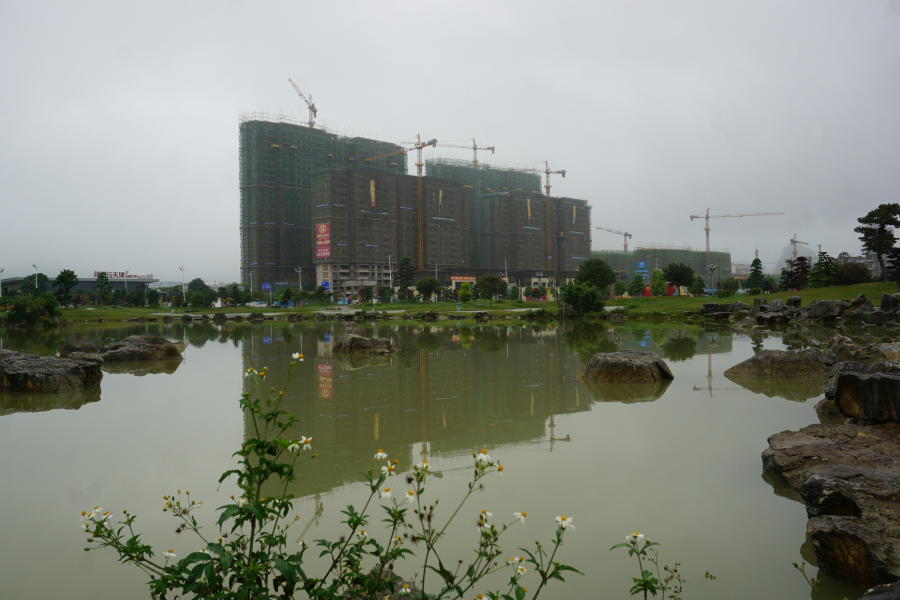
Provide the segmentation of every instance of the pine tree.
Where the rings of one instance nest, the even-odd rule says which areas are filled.
[[[827,252],[821,251],[818,255],[816,262],[809,272],[808,279],[808,287],[815,288],[827,287],[833,285],[832,280],[834,273],[835,262],[833,258],[829,256]]]
[[[665,296],[667,291],[666,279],[662,270],[656,269],[651,274],[650,280],[651,290],[651,294],[654,296]]]
[[[765,277],[761,260],[755,257],[751,264],[749,275],[746,282],[747,289],[762,288]]]

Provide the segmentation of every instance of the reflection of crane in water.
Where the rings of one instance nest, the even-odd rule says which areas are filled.
[[[314,522],[316,527],[318,527],[320,523],[320,519],[324,511],[324,505],[321,501],[321,495],[317,492],[315,495],[315,509],[313,517],[309,520],[297,539],[297,543],[304,538],[311,528]]]
[[[711,352],[712,348],[716,348],[720,347],[718,340],[712,335],[707,346],[708,368],[707,380],[708,384],[706,389],[707,390],[711,399],[713,397],[712,392],[714,390],[735,390],[741,388],[735,387],[716,388],[712,387],[712,365]],[[705,389],[698,386],[693,386],[693,391],[702,391]]]

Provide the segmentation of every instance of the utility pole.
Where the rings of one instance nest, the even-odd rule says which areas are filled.
[[[0,279],[0,298],[2,298],[2,279]],[[5,269],[1,268],[0,269],[0,274],[2,274],[3,273]]]
[[[38,267],[37,264],[33,264],[33,266],[35,270],[35,293],[37,293],[38,285],[38,279],[37,275],[38,275],[37,271]]]
[[[393,294],[393,290],[392,271],[391,260],[391,256],[390,254],[388,258],[389,262],[389,284],[391,292],[390,296],[392,302]]]

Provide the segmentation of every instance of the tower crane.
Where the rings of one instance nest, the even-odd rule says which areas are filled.
[[[627,252],[628,250],[628,238],[632,237],[631,233],[606,228],[597,226],[596,229],[602,230],[624,236],[624,251]]]
[[[417,151],[417,196],[418,240],[418,269],[423,271],[425,267],[424,252],[424,220],[423,195],[423,169],[424,163],[422,157],[422,150],[428,146],[437,147],[437,138],[422,143],[421,135],[417,134],[416,139],[416,143],[410,148],[406,148],[370,158],[366,158],[365,161],[370,162],[378,159],[396,155],[415,150]]]
[[[312,101],[312,97],[310,94],[308,99],[290,77],[288,80],[298,94],[304,101],[307,105],[309,110],[309,120],[307,124],[311,128],[313,128],[315,124],[315,118],[317,115],[317,110],[315,105]]]
[[[472,142],[472,146],[467,146],[451,144],[442,143],[437,145],[442,147],[446,147],[466,149],[471,149],[473,152],[473,156],[472,167],[477,169],[478,165],[478,161],[477,156],[479,150],[490,150],[493,155],[496,148],[492,146],[488,147],[479,147],[475,139],[473,137]]]
[[[735,211],[707,208],[704,214],[690,216],[691,221],[702,218],[705,219],[706,247],[706,261],[708,266],[710,263],[710,247],[709,234],[710,230],[709,223],[710,218],[738,217],[753,216],[783,215],[783,212],[737,212]],[[716,211],[724,214],[710,214],[710,211]]]
[[[795,233],[790,242],[793,246],[793,251],[792,253],[793,261],[797,260],[798,255],[797,244],[809,245],[807,242],[801,241],[797,239],[797,234]]]

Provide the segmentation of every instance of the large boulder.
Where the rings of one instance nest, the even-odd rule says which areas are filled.
[[[784,431],[769,438],[769,447],[762,454],[764,474],[785,484],[795,492],[806,506],[809,519],[807,530],[819,568],[824,573],[865,586],[888,583],[900,578],[900,537],[896,533],[900,528],[900,423],[888,423],[876,426],[813,424],[796,432]]]
[[[786,306],[794,308],[799,308],[802,304],[802,297],[798,296],[790,296],[786,302]]]
[[[891,312],[896,312],[900,311],[900,293],[895,293],[891,295]]]
[[[662,380],[670,380],[674,378],[667,364],[654,352],[627,349],[611,353],[595,353],[588,364],[577,377],[584,383],[650,383]]]
[[[891,295],[882,292],[880,306],[880,310],[887,312],[892,312],[892,302]]]
[[[860,294],[844,309],[844,313],[846,314],[854,312],[869,313],[873,311],[874,307],[872,303],[864,294]]]
[[[122,340],[105,345],[100,350],[100,354],[103,359],[104,363],[127,361],[182,361],[181,353],[185,348],[162,337],[150,334],[130,336]]]
[[[753,302],[754,306],[767,305],[768,305],[769,302],[767,298],[763,297],[754,297]]]
[[[900,600],[900,582],[881,585],[868,589],[864,595],[860,597],[860,600]]]
[[[332,348],[332,354],[349,353],[357,353],[373,355],[381,355],[392,354],[396,351],[389,339],[383,338],[368,338],[353,334],[342,334],[337,340]]]
[[[777,311],[782,311],[785,307],[784,302],[780,299],[773,299],[769,304],[772,310]]]
[[[884,361],[895,361],[900,360],[900,343],[884,343],[859,346],[849,338],[845,336],[835,336],[828,342],[826,353],[832,352],[837,361],[853,361],[870,363]]]
[[[598,381],[583,381],[584,385],[590,392],[594,401],[601,402],[635,403],[656,401],[663,395],[671,383],[670,378],[637,383],[614,383]]]
[[[65,393],[78,392],[99,384],[103,377],[100,361],[71,358],[44,357],[33,355],[27,355],[7,350],[0,350],[0,389],[29,393]]]
[[[880,310],[875,310],[869,314],[868,317],[867,323],[871,325],[882,325],[886,323],[892,317],[891,313]]]
[[[800,350],[763,350],[746,360],[732,367],[725,371],[725,376],[734,381],[738,379],[753,377],[803,378],[819,378],[824,380],[835,360],[831,357],[826,357],[821,349],[802,349]]]
[[[249,321],[254,322],[264,321],[265,317],[264,313],[260,312],[251,312],[248,317],[247,317]]]
[[[848,417],[868,421],[900,421],[900,361],[886,361],[869,364],[864,364],[853,362],[847,362],[836,365],[826,388],[826,397],[832,399],[841,413]]]
[[[842,317],[845,311],[849,306],[849,302],[842,300],[816,300],[805,307],[799,308],[799,318],[804,319],[816,319],[831,320]]]
[[[96,346],[92,343],[88,341],[80,341],[82,342],[66,343],[59,353],[59,358],[75,358],[102,363],[102,359]]]
[[[749,309],[748,305],[741,301],[737,301],[732,304],[730,308],[730,312],[735,313]]]
[[[227,322],[227,314],[225,313],[215,313],[212,318],[212,321],[215,323],[222,324]]]

